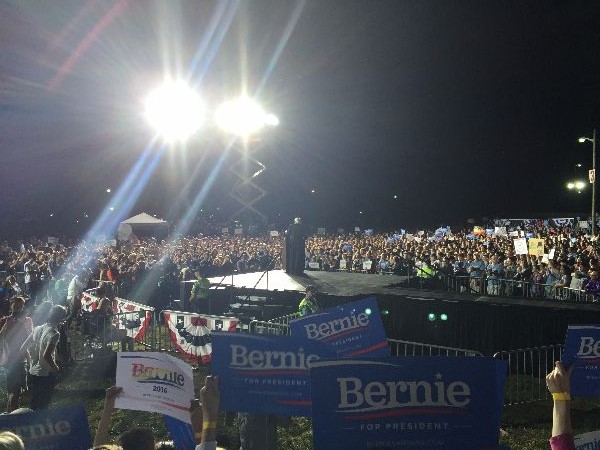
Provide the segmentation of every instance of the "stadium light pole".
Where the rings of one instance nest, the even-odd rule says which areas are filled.
[[[591,217],[591,234],[593,239],[595,237],[596,221],[595,207],[596,187],[595,179],[596,161],[596,130],[594,128],[592,138],[586,137],[580,137],[578,140],[579,144],[588,141],[592,143],[592,169],[590,172],[590,181],[592,185],[592,194]]]
[[[266,222],[267,216],[257,209],[257,202],[267,195],[267,191],[258,184],[257,177],[266,170],[266,165],[251,156],[253,149],[250,145],[265,127],[274,127],[279,125],[279,120],[275,115],[268,113],[255,101],[245,96],[241,96],[235,99],[225,102],[218,107],[215,116],[215,120],[218,127],[228,134],[236,137],[242,145],[236,147],[240,152],[238,160],[230,166],[230,171],[237,177],[237,181],[232,187],[230,195],[243,206],[230,216],[231,219],[241,218],[243,213],[251,212]]]

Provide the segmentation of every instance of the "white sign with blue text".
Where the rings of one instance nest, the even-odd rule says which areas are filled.
[[[194,395],[193,375],[191,366],[183,361],[167,354],[156,352],[119,352],[117,356],[116,385],[122,387],[123,391],[116,399],[115,408],[154,412],[170,416],[185,422],[191,423],[189,407]]]

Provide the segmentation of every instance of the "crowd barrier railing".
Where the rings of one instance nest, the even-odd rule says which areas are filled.
[[[67,333],[67,339],[70,349],[70,354],[73,360],[78,361],[93,359],[95,354],[107,348],[114,348],[121,350],[121,340],[126,350],[147,351],[154,351],[158,349],[157,340],[158,324],[155,316],[155,312],[150,310],[142,310],[108,315],[96,315],[88,313],[83,313],[78,317],[72,319],[71,326]],[[137,326],[145,327],[146,313],[150,313],[149,319],[144,331],[137,336]]]
[[[473,350],[449,347],[431,344],[400,340],[388,339],[388,343],[390,350],[392,356],[483,356],[483,353]]]
[[[279,323],[267,321],[252,320],[249,325],[248,330],[249,333],[263,334],[276,335],[290,335],[290,330],[289,323]]]
[[[553,370],[555,361],[561,360],[563,348],[562,344],[552,345],[497,352],[493,357],[508,362],[507,377],[504,405],[509,406],[535,402],[551,398],[546,386],[545,378],[548,373]]]
[[[594,295],[586,293],[585,291],[563,287],[556,287],[550,284],[538,283],[509,279],[466,276],[445,276],[446,291],[461,294],[471,294],[488,296],[515,297],[561,301],[573,303],[596,303],[598,300]]]
[[[290,314],[275,318],[269,320],[268,322],[272,323],[289,325],[291,321],[301,317],[301,315],[299,312],[295,312]]]

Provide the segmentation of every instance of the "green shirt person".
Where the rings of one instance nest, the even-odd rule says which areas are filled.
[[[317,290],[314,286],[310,285],[305,288],[305,296],[300,302],[298,307],[298,311],[301,316],[312,314],[318,312],[320,308],[315,297]]]
[[[194,272],[196,279],[192,287],[191,294],[189,300],[194,310],[198,311],[201,306],[207,303],[209,296],[209,289],[211,285],[210,281],[206,278],[199,269]]]

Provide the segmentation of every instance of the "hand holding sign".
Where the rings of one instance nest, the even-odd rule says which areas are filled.
[[[203,422],[217,421],[220,402],[220,394],[218,386],[219,376],[207,376],[205,380],[205,384],[200,391],[200,397],[203,414]]]
[[[570,394],[570,376],[572,372],[574,366],[571,366],[567,371],[561,361],[555,362],[555,367],[553,371],[549,373],[546,377],[546,381],[547,387],[550,393],[554,394],[559,393]]]
[[[201,441],[202,443],[216,441],[216,423],[218,418],[218,414],[220,402],[220,394],[218,386],[219,377],[215,376],[207,376],[205,380],[205,385],[201,388],[200,393],[203,415],[202,436]]]
[[[574,364],[567,370],[561,362],[557,360],[554,370],[546,376],[546,381],[548,389],[552,394],[554,400],[553,413],[553,417],[552,438],[565,435],[568,439],[572,441],[572,427],[570,415],[570,376],[574,368]]]

